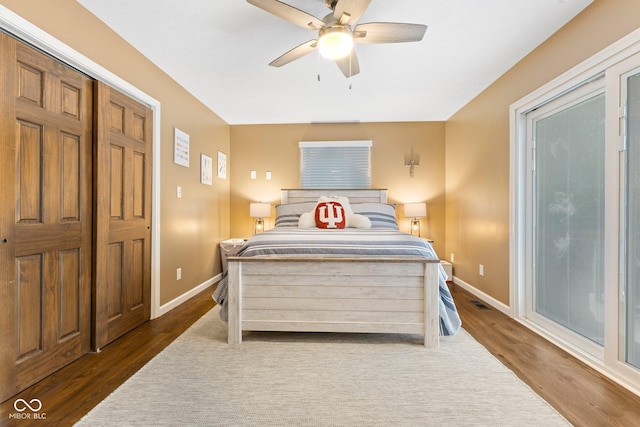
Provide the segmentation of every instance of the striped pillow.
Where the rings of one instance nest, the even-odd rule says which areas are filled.
[[[353,213],[364,215],[370,219],[371,223],[371,228],[391,228],[389,229],[399,230],[399,228],[395,213],[395,205],[380,203],[352,203],[351,206]]]
[[[301,214],[308,212],[312,212],[315,208],[317,202],[313,201],[305,202],[276,205],[276,212],[275,227],[298,227],[298,221]]]

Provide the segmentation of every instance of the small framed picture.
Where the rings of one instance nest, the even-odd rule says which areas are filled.
[[[211,157],[201,153],[201,183],[207,185],[213,185],[213,162]]]
[[[226,155],[222,152],[218,151],[217,154],[217,175],[219,178],[226,179]]]
[[[189,168],[189,153],[190,139],[188,134],[184,132],[177,128],[174,128],[174,163]]]

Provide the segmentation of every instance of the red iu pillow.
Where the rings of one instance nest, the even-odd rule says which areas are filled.
[[[346,215],[343,206],[337,202],[321,202],[316,206],[315,213],[315,220],[318,228],[331,229],[343,229],[346,225]]]

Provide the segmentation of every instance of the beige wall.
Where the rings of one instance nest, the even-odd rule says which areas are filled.
[[[155,218],[160,218],[160,264],[159,268],[161,305],[168,302],[209,279],[221,270],[216,244],[229,236],[229,180],[214,179],[214,186],[200,185],[200,152],[215,158],[217,150],[229,153],[230,141],[229,126],[217,116],[125,42],[105,25],[73,0],[2,0],[0,3],[48,33],[157,100],[161,102],[161,145],[160,149],[161,195],[160,211]],[[173,130],[175,126],[190,135],[190,168],[173,165]],[[182,186],[183,197],[179,200],[175,197],[177,185]],[[176,281],[176,270],[182,267],[182,281]]]
[[[427,219],[422,221],[422,235],[434,239],[436,252],[444,251],[444,122],[412,122],[405,123],[292,124],[288,125],[244,125],[231,127],[231,154],[233,159],[231,173],[231,237],[245,237],[253,234],[253,224],[249,214],[249,203],[255,201],[269,202],[275,206],[280,201],[280,188],[299,188],[299,141],[348,140],[371,140],[373,144],[371,154],[372,188],[388,188],[389,202],[400,204],[416,201],[427,202]],[[415,169],[415,177],[411,180],[408,168],[404,166],[404,156],[412,151],[420,156],[420,166]],[[401,229],[409,231],[408,220],[403,218],[403,211],[401,207],[397,210]],[[275,209],[272,209],[272,218],[268,219],[267,228],[273,227]],[[250,179],[250,170],[257,170],[257,180]],[[265,179],[266,170],[273,172],[271,181]]]
[[[640,26],[640,0],[595,0],[593,4],[510,70],[486,90],[447,121],[446,128],[446,257],[455,253],[454,275],[505,304],[509,302],[509,105],[565,72]],[[479,263],[485,266],[485,276],[479,276]]]

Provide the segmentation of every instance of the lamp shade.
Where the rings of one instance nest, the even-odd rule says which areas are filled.
[[[255,218],[259,218],[270,217],[271,213],[271,204],[265,203],[250,203],[250,217]]]
[[[404,213],[405,217],[415,218],[419,218],[426,217],[426,203],[409,203],[404,205]]]

